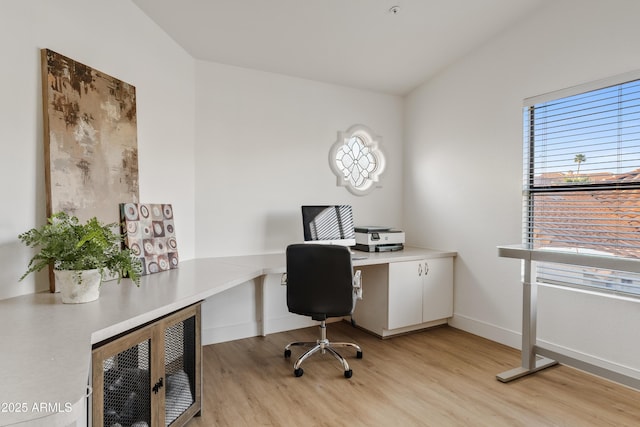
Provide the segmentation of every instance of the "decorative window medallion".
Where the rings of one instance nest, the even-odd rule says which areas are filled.
[[[338,140],[332,145],[329,155],[330,166],[337,179],[337,185],[346,187],[352,194],[360,196],[367,194],[376,187],[380,187],[379,178],[385,167],[385,161],[384,156],[379,147],[380,137],[374,135],[370,129],[362,125],[354,125],[347,130],[338,132]]]

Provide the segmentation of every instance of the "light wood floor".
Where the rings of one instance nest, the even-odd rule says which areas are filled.
[[[328,338],[336,341],[356,341],[363,349],[363,359],[357,359],[351,349],[342,349],[353,371],[352,379],[344,379],[340,364],[328,354],[313,356],[303,363],[304,376],[294,378],[292,364],[303,349],[294,346],[292,359],[283,359],[283,347],[290,341],[315,341],[319,329],[308,328],[203,347],[203,415],[191,421],[188,427],[205,426],[465,426],[640,426],[640,392],[565,366],[556,366],[505,385],[494,378],[496,374],[519,365],[519,351],[449,327],[442,327],[383,341],[343,322],[328,324]]]

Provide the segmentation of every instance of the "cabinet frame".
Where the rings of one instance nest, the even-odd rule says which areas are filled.
[[[92,352],[92,384],[93,392],[91,405],[92,427],[109,427],[104,425],[104,374],[103,365],[104,361],[136,346],[142,342],[148,340],[150,356],[149,366],[151,418],[150,427],[165,427],[166,368],[165,351],[165,329],[194,317],[193,351],[194,355],[193,378],[193,403],[178,417],[169,425],[173,427],[182,427],[192,418],[199,415],[201,410],[202,392],[201,380],[202,374],[201,313],[201,303],[199,302],[119,335],[94,345]],[[163,386],[152,388],[159,383]]]
[[[363,299],[357,302],[353,316],[357,326],[381,338],[385,338],[444,324],[453,316],[453,256],[427,258],[391,262],[387,264],[371,265],[356,267],[362,271]]]

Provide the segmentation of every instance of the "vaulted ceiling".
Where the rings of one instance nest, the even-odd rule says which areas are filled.
[[[482,45],[552,0],[131,0],[196,59],[221,63],[386,93],[404,95],[459,58]]]

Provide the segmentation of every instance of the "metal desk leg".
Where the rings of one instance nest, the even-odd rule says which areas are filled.
[[[265,315],[266,309],[266,289],[265,291],[266,283],[266,275],[263,275],[255,280],[255,288],[256,296],[255,301],[256,321],[257,319],[258,332],[260,336],[267,336],[267,328]]]
[[[550,359],[536,355],[537,301],[537,284],[531,282],[531,260],[524,260],[523,294],[522,335],[521,366],[501,373],[496,376],[499,381],[503,382],[507,382],[538,371],[557,364],[555,360]]]

